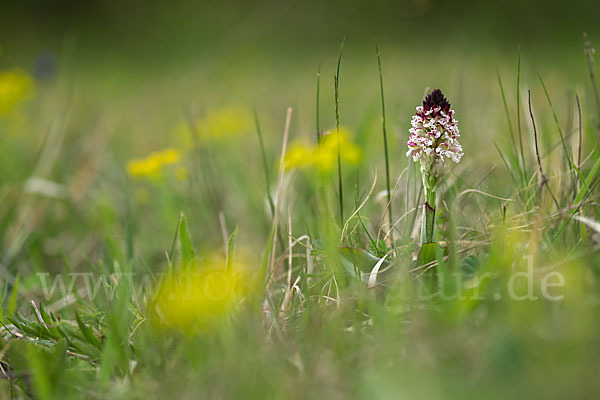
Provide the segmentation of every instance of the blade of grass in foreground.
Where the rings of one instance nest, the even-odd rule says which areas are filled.
[[[520,80],[521,60],[520,49],[519,51],[518,58],[517,79],[516,98],[517,106],[516,104],[517,110],[517,124],[519,139],[519,144],[521,161],[522,169],[522,175],[524,183],[527,181],[526,176],[527,176],[526,171],[526,166],[524,154],[524,149],[523,145],[521,124],[520,111]]]

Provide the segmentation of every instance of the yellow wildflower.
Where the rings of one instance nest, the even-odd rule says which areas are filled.
[[[337,162],[338,146],[339,146],[341,160],[350,164],[357,164],[361,162],[363,157],[362,150],[349,140],[350,134],[346,129],[341,128],[339,132],[328,133],[323,135],[320,146],[307,146],[300,143],[294,143],[284,157],[283,161],[285,169],[300,168],[316,168],[325,172],[330,171],[336,166]]]
[[[229,269],[225,268],[225,263],[223,260],[217,268],[206,268],[198,270],[195,266],[187,268],[184,272],[174,276],[167,277],[160,285],[153,309],[159,321],[168,327],[183,332],[191,332],[212,327],[216,324],[224,321],[250,292],[249,276],[244,269],[233,267]]]
[[[175,164],[179,162],[181,158],[181,152],[177,149],[169,148],[162,151],[154,152],[143,158],[130,160],[127,165],[127,169],[130,176],[138,178],[158,178],[160,175],[164,166],[171,164]]]
[[[0,117],[4,115],[10,115],[16,110],[19,105],[28,100],[33,96],[33,92],[34,86],[32,78],[25,72],[18,70],[0,72]]]
[[[155,159],[158,163],[162,165],[169,164],[174,164],[180,162],[181,154],[179,150],[173,148],[169,148],[162,151],[158,152],[151,153],[149,157]]]
[[[308,162],[311,157],[314,150],[311,148],[303,145],[299,143],[293,143],[285,155],[283,161],[285,169],[299,168],[305,166]]]

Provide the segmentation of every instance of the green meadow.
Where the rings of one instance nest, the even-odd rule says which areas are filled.
[[[468,0],[452,4],[431,0],[368,3],[235,1],[148,3],[133,0],[119,4],[92,0],[86,5],[64,0],[52,5],[36,1],[0,6],[0,390],[1,398],[63,399],[68,398],[418,399],[597,398],[600,394],[600,205],[600,90],[595,49],[600,43],[597,4],[584,1],[547,5],[514,1],[494,5]]]

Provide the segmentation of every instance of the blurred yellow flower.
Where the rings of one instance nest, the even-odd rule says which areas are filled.
[[[285,169],[300,168],[316,168],[322,171],[327,172],[332,170],[336,166],[337,160],[338,144],[340,151],[340,156],[341,160],[350,164],[359,164],[362,160],[363,154],[361,149],[355,144],[350,141],[350,135],[347,129],[340,128],[339,132],[326,133],[322,137],[320,146],[307,146],[297,142],[291,145],[290,149],[285,155],[283,161]]]
[[[137,178],[159,178],[162,170],[165,165],[175,164],[179,162],[181,158],[181,152],[177,149],[169,148],[162,151],[153,152],[144,158],[131,160],[128,162],[127,169],[130,176]]]
[[[198,140],[206,140],[210,139],[215,140],[224,139],[241,135],[253,130],[253,117],[251,112],[244,107],[232,106],[220,108],[207,110],[204,116],[196,120],[193,133],[191,130],[189,124],[181,122],[175,129],[175,136],[180,138],[186,146],[191,146],[194,141],[192,135],[198,134]]]
[[[312,157],[314,150],[309,147],[297,142],[291,145],[290,148],[285,155],[283,161],[285,169],[289,170],[296,167],[300,167],[308,164],[308,160]]]
[[[160,284],[153,309],[160,322],[170,328],[184,332],[191,332],[212,327],[216,324],[224,321],[250,292],[251,285],[249,275],[244,269],[234,267],[226,269],[224,259],[217,268],[205,268],[189,267],[177,275],[168,277]]]
[[[0,72],[0,117],[12,114],[16,110],[19,105],[28,100],[33,96],[34,88],[34,84],[32,78],[24,72],[20,70],[14,70],[10,71],[4,71]]]

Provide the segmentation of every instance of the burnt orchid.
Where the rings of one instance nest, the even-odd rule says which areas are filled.
[[[458,163],[463,155],[462,147],[459,142],[459,129],[450,104],[443,94],[440,89],[435,89],[425,97],[422,104],[416,108],[416,112],[411,121],[410,137],[407,143],[408,147],[407,156],[412,157],[413,161],[419,161],[425,195],[425,199],[421,237],[421,244],[435,242],[434,234],[436,198],[436,187],[448,159]]]

